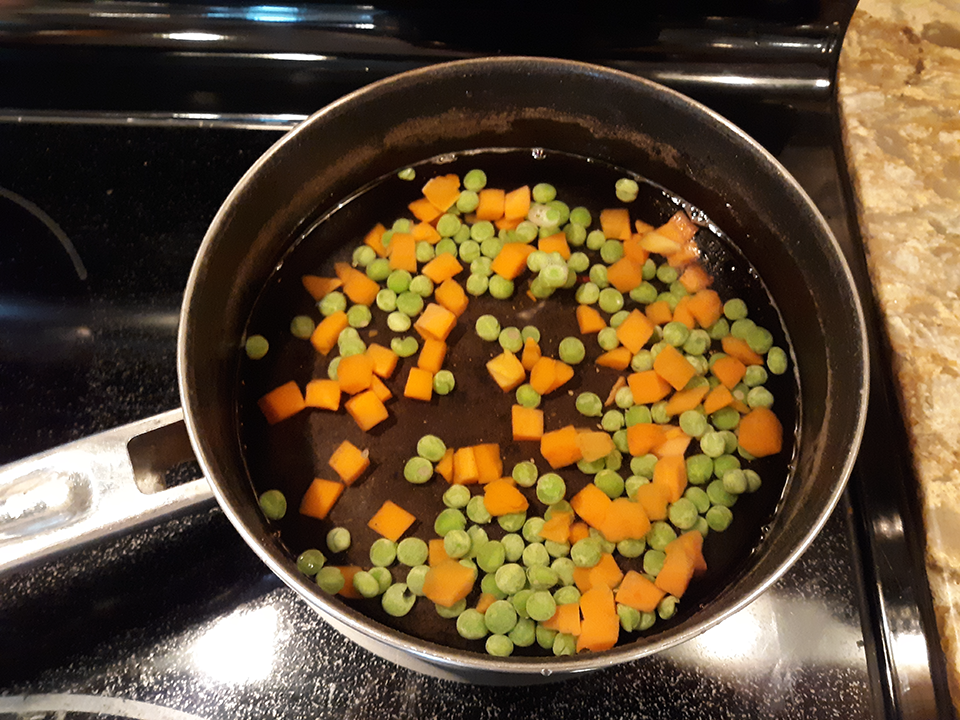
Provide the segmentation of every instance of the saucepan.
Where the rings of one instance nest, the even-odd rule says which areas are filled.
[[[178,358],[182,409],[16,463],[0,471],[0,570],[10,570],[90,539],[179,513],[213,495],[238,532],[269,568],[343,634],[379,655],[424,672],[474,683],[521,684],[555,680],[640,658],[688,640],[740,610],[777,581],[810,544],[833,510],[851,471],[860,442],[867,402],[868,364],[864,318],[850,271],[824,219],[794,179],[757,143],[722,117],[677,92],[628,74],[582,63],[541,58],[503,57],[440,64],[380,80],[325,107],[282,138],[253,165],[224,202],[204,238],[188,281],[180,320]],[[400,630],[358,605],[328,595],[298,569],[288,546],[259,509],[242,424],[243,343],[257,300],[298,241],[314,224],[364,187],[429,158],[457,157],[487,148],[566,154],[636,172],[691,204],[706,224],[723,230],[771,300],[790,346],[794,394],[785,432],[792,438],[783,478],[770,483],[750,531],[732,543],[738,558],[718,562],[723,569],[669,621],[609,650],[564,657],[492,657],[472,648]],[[155,486],[159,469],[194,453],[205,477],[169,490]],[[344,417],[312,421],[315,434],[333,433]]]

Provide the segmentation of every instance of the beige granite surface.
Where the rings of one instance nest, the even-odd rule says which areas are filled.
[[[859,219],[876,296],[882,310],[893,353],[893,363],[911,443],[927,533],[927,573],[937,613],[942,645],[950,667],[953,702],[960,709],[960,0],[861,0],[845,39],[840,62],[839,94],[847,154],[857,195]]]

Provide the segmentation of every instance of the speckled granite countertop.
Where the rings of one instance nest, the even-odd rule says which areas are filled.
[[[859,219],[876,296],[882,311],[893,354],[892,362],[913,450],[913,468],[918,479],[927,535],[927,571],[943,648],[947,659],[954,705],[960,708],[960,145],[960,0],[862,0],[854,15],[844,43],[840,64],[839,94],[848,159],[858,199]]]

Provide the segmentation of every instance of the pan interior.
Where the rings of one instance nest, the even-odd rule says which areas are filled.
[[[417,179],[411,184],[392,172],[366,186],[311,223],[291,247],[260,293],[245,332],[265,335],[271,349],[264,360],[240,362],[238,428],[253,494],[276,488],[285,493],[291,510],[273,527],[274,541],[291,560],[308,548],[322,548],[332,564],[369,566],[368,549],[377,536],[366,524],[386,498],[415,514],[417,521],[408,533],[426,540],[434,537],[433,520],[444,507],[440,496],[448,485],[438,476],[422,487],[409,484],[401,477],[404,461],[415,454],[416,440],[431,431],[452,447],[499,442],[506,475],[518,461],[536,459],[541,474],[549,470],[535,443],[516,443],[510,439],[510,411],[514,393],[502,393],[488,376],[483,364],[501,350],[496,344],[482,341],[472,329],[477,316],[493,313],[504,325],[535,325],[541,332],[543,353],[555,357],[561,338],[578,335],[573,290],[561,290],[547,301],[535,301],[526,295],[528,274],[518,284],[510,300],[495,300],[487,294],[472,299],[449,341],[450,349],[444,366],[453,371],[458,385],[451,395],[423,403],[402,399],[404,379],[417,356],[403,360],[387,383],[395,398],[388,405],[392,417],[369,434],[362,432],[344,412],[308,411],[269,427],[256,405],[259,396],[292,379],[302,387],[312,378],[326,377],[330,357],[320,356],[306,340],[293,338],[288,327],[296,314],[321,319],[315,303],[299,281],[304,273],[333,277],[333,262],[350,262],[352,250],[374,224],[411,216],[406,208],[429,176],[451,172],[461,176],[477,166],[487,173],[489,185],[506,189],[545,181],[557,187],[559,200],[591,209],[595,228],[600,209],[623,205],[614,198],[615,180],[628,175],[640,182],[640,197],[628,206],[632,219],[658,226],[682,208],[702,226],[695,239],[702,252],[701,263],[715,278],[713,286],[723,299],[738,297],[746,301],[752,319],[772,332],[776,343],[794,357],[781,315],[769,289],[738,247],[737,238],[728,236],[695,207],[643,176],[643,168],[627,169],[573,154],[532,148],[486,148],[431,158],[416,165]],[[764,481],[759,491],[738,498],[731,527],[722,533],[711,532],[703,546],[709,570],[691,585],[674,620],[659,621],[645,636],[654,638],[692,617],[750,569],[751,557],[764,540],[794,470],[794,449],[798,446],[800,391],[795,362],[788,373],[767,380],[788,441],[781,455],[744,464],[757,470]],[[360,480],[345,491],[326,521],[307,518],[296,511],[300,498],[314,477],[335,479],[327,460],[343,439],[369,451],[372,465]],[[558,393],[543,398],[547,429],[596,424],[575,412],[575,395],[586,390],[605,398],[620,372],[594,368],[592,362],[601,352],[594,338],[584,338],[588,356],[571,382]],[[439,618],[429,600],[420,599],[407,617],[393,618],[383,612],[377,600],[343,601],[385,626],[445,647],[482,652],[482,643],[463,641],[451,620]],[[374,308],[372,325],[359,331],[364,340],[388,346],[397,334],[388,329],[384,313]],[[345,553],[327,553],[324,537],[333,526],[349,527],[354,540]],[[573,466],[558,471],[566,482],[568,499],[591,479]],[[492,540],[505,534],[495,521],[483,527]],[[617,558],[622,568],[642,570],[642,561]],[[529,493],[532,514],[541,515],[545,507]],[[402,582],[407,568],[392,566],[393,581]],[[630,455],[625,455],[620,475],[628,477]],[[624,632],[621,643],[633,642],[638,636]],[[329,601],[315,588],[319,603]],[[541,652],[517,649],[517,655]],[[628,300],[625,309],[638,306]]]

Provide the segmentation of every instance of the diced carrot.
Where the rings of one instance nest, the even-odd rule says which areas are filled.
[[[416,520],[415,516],[388,499],[369,521],[368,526],[380,535],[396,542]]]
[[[606,323],[598,311],[594,308],[585,304],[578,304],[576,312],[576,316],[581,334],[590,334],[597,333],[601,330],[606,327]]]
[[[600,215],[600,222],[601,228],[606,238],[624,240],[628,240],[631,236],[629,212],[626,208],[613,208],[611,209],[602,209]]]
[[[570,635],[579,636],[581,625],[580,611],[579,602],[573,602],[557,606],[556,611],[552,617],[541,623],[545,628]]]
[[[350,486],[369,467],[370,462],[367,454],[345,439],[333,453],[328,462],[331,468],[335,470],[345,485]]]
[[[335,270],[337,275],[343,282],[343,291],[353,303],[370,306],[375,300],[380,288],[379,284],[360,271],[346,263],[335,263]]]
[[[454,465],[453,467],[454,452],[454,448],[448,448],[441,459],[436,465],[434,470],[449,483],[453,481],[453,477]]]
[[[362,430],[368,431],[381,422],[389,417],[389,413],[380,398],[371,390],[367,390],[356,395],[345,403],[345,407],[348,412]]]
[[[538,243],[538,249],[543,252],[550,254],[556,252],[560,254],[565,261],[570,258],[571,252],[564,232],[558,232],[540,239]]]
[[[529,408],[518,405],[513,405],[511,409],[512,419],[512,436],[514,441],[531,440],[540,440],[543,435],[544,420],[543,411],[535,408]]]
[[[312,297],[317,301],[323,299],[328,293],[341,287],[343,282],[338,278],[327,278],[310,275],[304,275],[301,279],[303,286]]]
[[[642,235],[635,233],[627,240],[623,242],[624,257],[629,259],[635,263],[643,266],[649,257],[648,251],[644,249],[640,242]]]
[[[646,577],[634,570],[629,570],[625,575],[615,595],[616,602],[633,608],[641,612],[653,613],[658,605],[666,593]]]
[[[475,607],[478,612],[483,613],[496,601],[497,597],[490,593],[482,592],[478,598]]]
[[[618,497],[611,502],[602,525],[598,528],[609,543],[629,539],[641,539],[650,530],[650,523],[643,508],[640,504],[625,497]]]
[[[667,258],[669,266],[676,268],[681,268],[698,261],[700,256],[700,248],[693,239],[682,243],[679,249]]]
[[[528,256],[536,250],[535,246],[522,243],[506,243],[491,263],[491,271],[507,279],[515,279],[525,270]]]
[[[492,188],[484,188],[478,192],[479,199],[479,203],[475,211],[476,218],[481,221],[495,221],[503,217],[505,205],[505,193],[502,189]]]
[[[474,570],[462,564],[458,560],[449,559],[430,568],[425,576],[423,586],[423,594],[436,604],[446,607],[450,607],[466,597],[473,588],[476,575]]]
[[[689,307],[692,296],[686,295],[679,299],[673,311],[673,321],[681,323],[691,330],[696,327],[696,320]]]
[[[389,388],[386,386],[380,378],[374,375],[371,382],[371,390],[381,402],[385,402],[393,397],[393,395]]]
[[[648,304],[644,312],[649,321],[655,325],[664,325],[672,320],[672,311],[668,303],[664,300],[658,300]]]
[[[763,407],[758,407],[753,409],[741,419],[737,430],[738,440],[741,447],[755,457],[763,457],[781,452],[783,431],[781,423],[771,409]]]
[[[687,484],[687,477],[685,460],[682,455],[673,455],[660,458],[654,466],[652,483],[664,487],[668,492],[668,502],[675,502],[682,496]]]
[[[543,355],[534,365],[530,372],[530,384],[540,395],[544,395],[548,393],[555,382],[557,370],[556,365],[558,361]]]
[[[345,487],[342,483],[319,478],[314,478],[300,502],[299,513],[318,519],[324,520],[342,493]]]
[[[479,480],[479,469],[477,465],[475,451],[472,446],[455,449],[453,460],[453,484],[476,484]]]
[[[438,285],[460,273],[464,268],[453,253],[442,253],[424,265],[421,272],[437,285]]]
[[[428,402],[432,399],[433,389],[433,373],[420,367],[411,367],[408,376],[404,389],[404,397]]]
[[[598,356],[594,363],[597,365],[614,369],[620,371],[625,370],[631,363],[634,353],[624,346],[620,346]]]
[[[521,220],[526,217],[530,209],[531,201],[531,191],[529,185],[525,185],[507,193],[504,198],[504,218],[509,219]]]
[[[310,338],[310,342],[319,353],[326,355],[337,345],[337,340],[340,334],[349,324],[345,311],[338,311],[329,315],[316,326]]]
[[[670,393],[672,388],[669,383],[653,370],[649,370],[638,373],[633,373],[628,376],[627,381],[633,395],[634,403],[647,405],[662,400]]]
[[[619,637],[620,623],[616,612],[613,591],[605,585],[597,585],[592,587],[580,598],[580,609],[583,616],[581,623],[581,631],[577,641],[577,651],[588,650],[595,652],[606,650],[615,646]]]
[[[573,571],[573,579],[574,583],[581,593],[584,593],[591,588],[591,581],[590,572],[591,568],[587,567],[575,567]]]
[[[406,270],[412,274],[416,274],[418,266],[416,255],[416,240],[412,234],[407,233],[394,232],[387,249],[390,268]]]
[[[654,229],[655,227],[639,219],[634,221],[635,233],[641,235],[646,233]]]
[[[428,222],[421,221],[412,227],[411,233],[418,242],[427,242],[431,244],[435,244],[441,240],[441,236],[434,226]]]
[[[354,576],[363,569],[359,566],[350,565],[352,566],[333,566],[340,572],[344,579],[344,585],[337,593],[339,596],[350,599],[361,599],[362,597],[353,585]]]
[[[704,288],[695,293],[692,297],[689,303],[689,308],[694,317],[699,325],[704,328],[708,328],[718,321],[722,314],[722,303],[716,291]]]
[[[589,526],[600,529],[605,521],[606,515],[613,501],[601,490],[590,482],[570,499],[571,506],[578,516]]]
[[[582,458],[587,462],[592,462],[607,457],[615,448],[612,438],[607,432],[599,431],[589,431],[579,433],[578,437]]]
[[[537,341],[532,337],[527,337],[524,343],[521,359],[521,363],[525,370],[530,372],[538,360],[542,357],[541,350]]]
[[[446,212],[458,199],[460,192],[460,181],[458,176],[454,174],[449,174],[442,176],[436,176],[427,181],[422,190],[424,197],[441,212]]]
[[[272,425],[296,414],[306,407],[305,400],[296,382],[290,381],[267,393],[258,400],[258,405],[268,423]]]
[[[762,365],[764,361],[762,356],[752,350],[746,341],[728,334],[721,341],[723,352],[730,356],[734,357],[741,361],[745,366],[756,365]]]
[[[642,270],[643,264],[625,256],[608,267],[607,274],[607,278],[610,284],[622,293],[627,293],[635,289],[643,282]]]
[[[717,359],[711,363],[711,371],[720,381],[724,386],[731,390],[738,384],[745,374],[746,366],[738,359],[730,355],[726,355]]]
[[[657,228],[657,231],[664,235],[676,240],[682,242],[692,239],[699,227],[688,217],[684,211],[677,211],[666,223]]]
[[[484,504],[487,510],[492,516],[497,517],[508,514],[523,512],[527,510],[529,504],[524,494],[511,483],[502,478],[486,484],[484,488]]]
[[[635,501],[642,506],[646,515],[650,521],[654,521],[663,520],[667,518],[669,492],[663,485],[655,484],[651,482],[638,487],[635,493]]]
[[[617,328],[616,333],[618,340],[634,354],[638,353],[653,334],[654,324],[642,313],[635,308]]]
[[[467,308],[469,303],[469,299],[463,288],[457,281],[452,278],[447,278],[435,289],[434,296],[438,303],[458,317],[464,313]],[[451,256],[445,253],[440,257]]]
[[[589,580],[591,588],[601,584],[611,589],[617,587],[623,578],[623,573],[612,554],[608,553],[603,553],[598,563],[590,569]]]
[[[420,198],[408,204],[408,208],[417,220],[427,223],[431,223],[442,215],[444,211],[439,209],[426,198]]]
[[[373,376],[374,360],[365,353],[342,357],[337,368],[337,380],[343,392],[352,395],[370,388]]]
[[[377,223],[367,234],[364,239],[365,244],[374,250],[379,257],[386,257],[387,252],[382,242],[382,237],[386,230],[385,226],[381,223]]]
[[[590,536],[590,528],[584,521],[575,521],[570,526],[569,541],[571,545]]]
[[[515,230],[523,220],[523,218],[512,218],[502,217],[494,222],[494,226],[499,230]]]
[[[504,350],[503,352],[486,363],[486,367],[490,375],[503,391],[507,392],[515,389],[525,381],[526,373],[520,360],[509,350]]]
[[[659,458],[664,458],[674,456],[683,456],[688,448],[692,438],[684,433],[679,427],[671,427],[665,432],[665,436],[663,441],[653,449],[653,453]]]
[[[547,392],[549,393],[558,389],[574,377],[574,371],[571,366],[561,361],[556,361],[554,368],[554,380]]]
[[[421,336],[445,341],[450,332],[456,324],[457,316],[445,307],[435,303],[429,303],[413,326]]]
[[[637,423],[627,428],[627,436],[628,448],[631,455],[638,457],[649,453],[664,441],[664,431],[661,425],[654,423]]]
[[[695,530],[691,530],[681,534],[667,545],[664,550],[667,554],[676,551],[683,551],[688,555],[693,563],[694,575],[699,575],[707,570],[707,565],[702,553],[703,542],[704,538],[701,532]]]
[[[503,475],[503,464],[500,452],[500,447],[498,443],[485,443],[473,446],[475,459],[477,466],[479,483],[484,484],[499,480]]]
[[[417,366],[422,369],[434,375],[441,370],[448,348],[445,342],[431,338],[426,338],[419,354],[417,361]]]
[[[398,362],[398,356],[390,349],[376,343],[372,343],[367,346],[365,354],[373,360],[373,373],[382,378],[390,378]]]
[[[335,380],[327,379],[316,379],[308,382],[306,386],[305,395],[305,406],[318,408],[335,411],[339,409],[341,394],[339,383]]]
[[[628,387],[626,377],[621,375],[616,380],[608,393],[607,397],[603,404],[605,408],[608,407],[616,402],[616,397],[621,389]]]
[[[657,230],[653,230],[643,234],[639,241],[640,246],[648,252],[658,254],[668,258],[680,250],[682,243],[675,239],[663,234]]]
[[[689,293],[697,293],[707,288],[712,284],[713,280],[712,276],[704,270],[702,266],[698,264],[692,264],[687,266],[679,278],[680,282]],[[705,327],[713,323],[708,323]]]
[[[545,521],[539,532],[539,537],[544,540],[548,540],[559,543],[564,543],[569,540],[570,530],[574,517],[572,512],[556,511],[551,515],[550,519]]]
[[[693,576],[693,562],[689,556],[681,550],[672,552],[667,554],[662,567],[655,579],[654,584],[666,593],[678,598],[684,594]]]
[[[428,541],[428,566],[434,567],[451,558],[446,551],[443,538],[433,538]]]
[[[567,466],[578,462],[582,457],[578,439],[578,434],[574,426],[570,425],[558,430],[544,433],[540,440],[540,446],[541,454],[554,469]]]
[[[725,385],[721,383],[712,389],[705,398],[703,404],[704,412],[709,415],[724,407],[730,405],[734,399],[732,393]]]
[[[665,380],[676,390],[681,390],[696,374],[696,368],[674,347],[666,344],[657,355],[654,361],[653,368],[656,373]]]
[[[673,394],[667,402],[666,409],[666,413],[672,416],[679,415],[684,412],[696,408],[707,395],[710,389],[708,385],[704,385],[688,389],[681,390]]]

